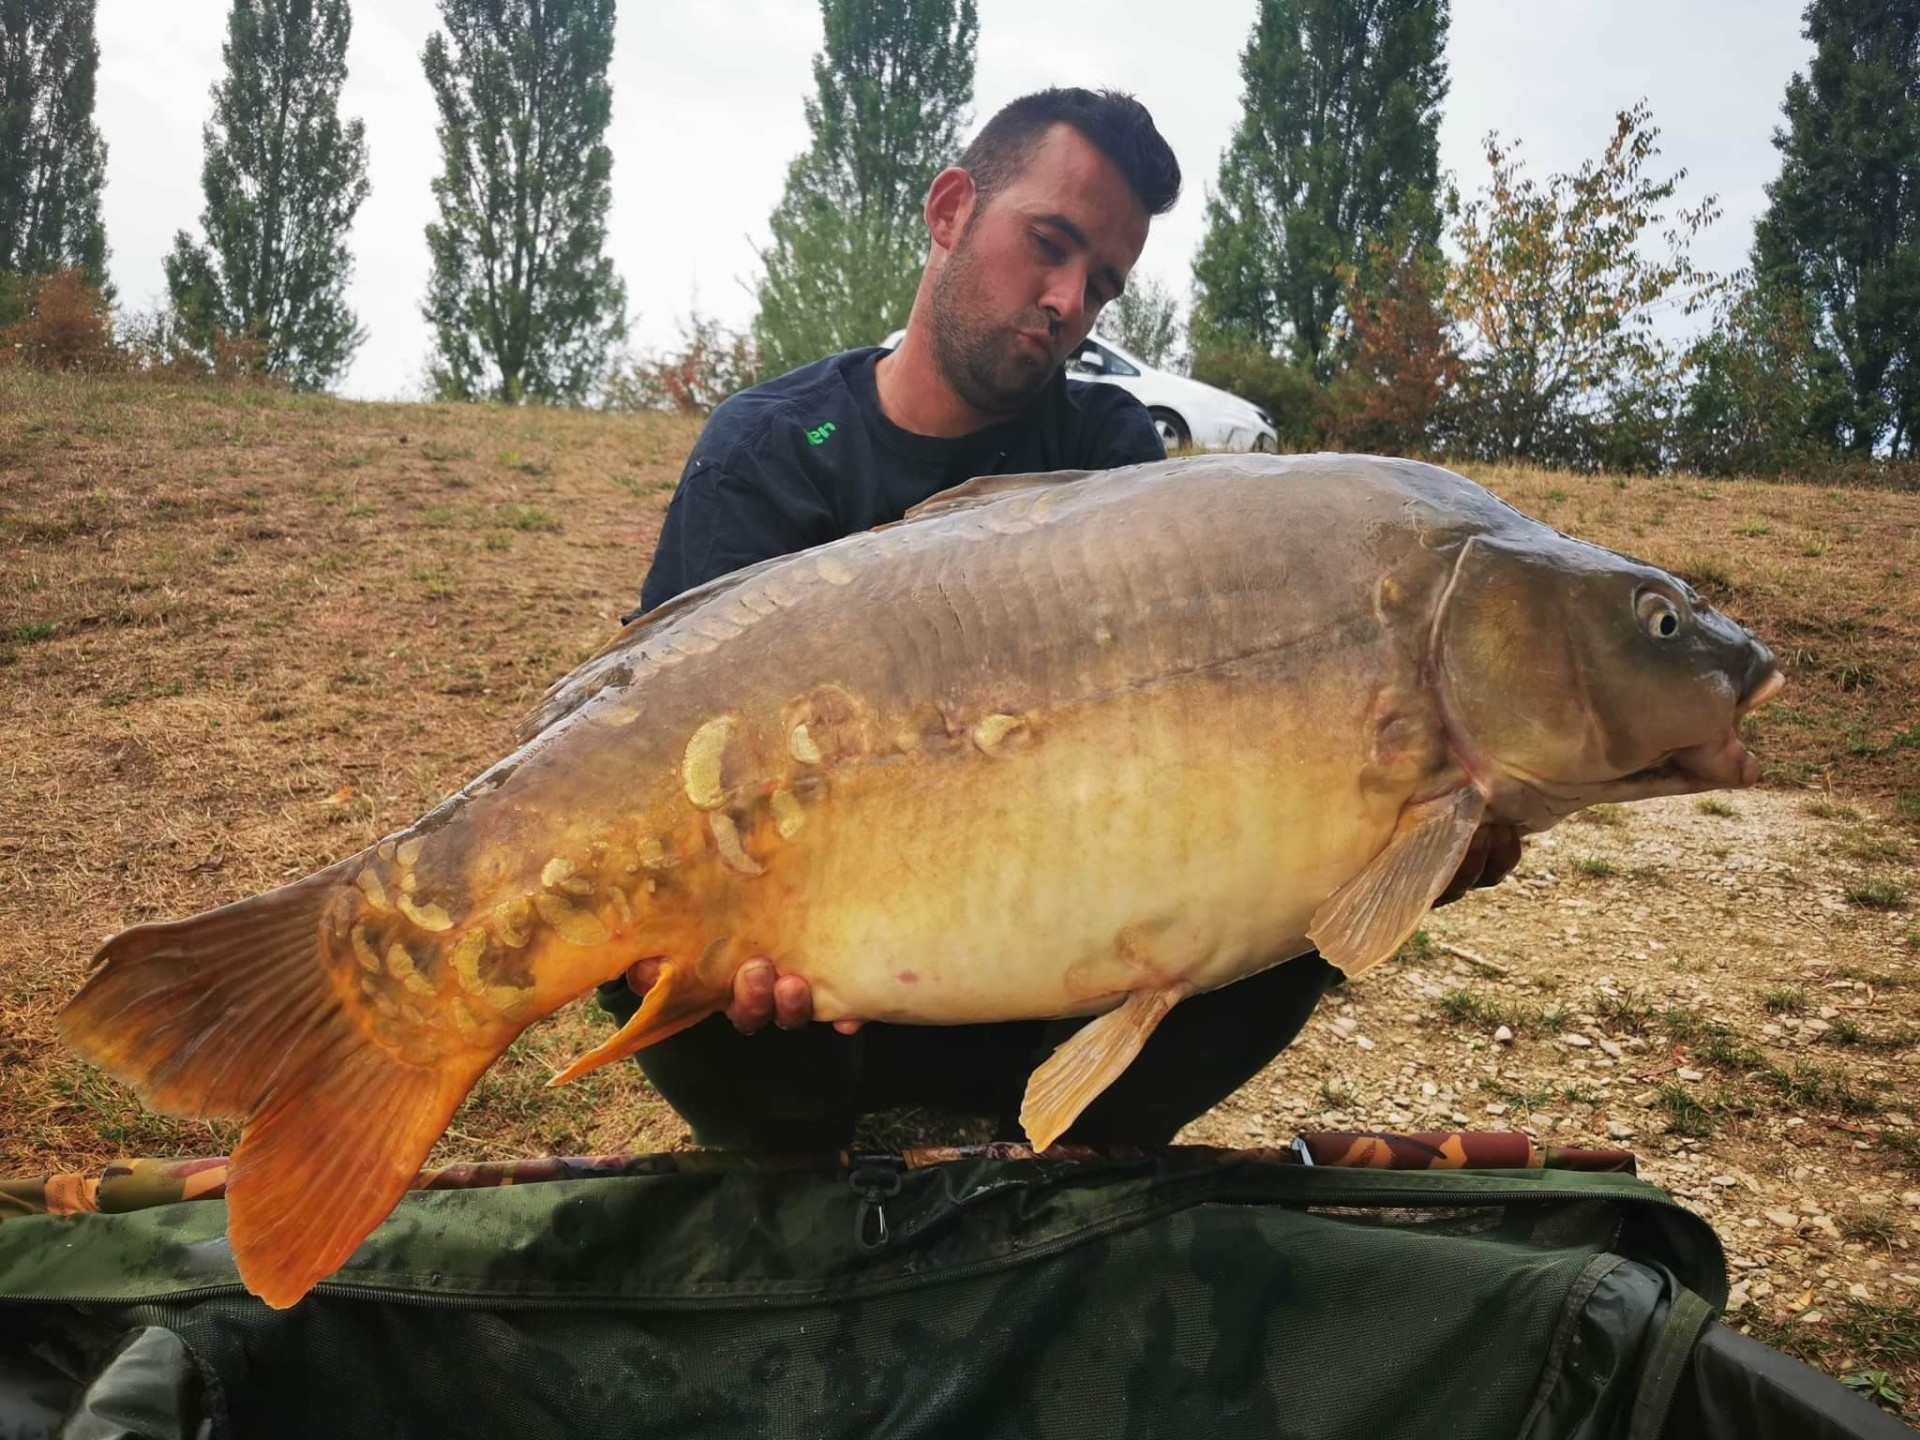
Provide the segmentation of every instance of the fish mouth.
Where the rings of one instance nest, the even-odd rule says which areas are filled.
[[[1672,752],[1657,763],[1622,778],[1620,784],[1644,795],[1693,793],[1717,789],[1744,789],[1759,783],[1761,765],[1740,739],[1738,731],[1739,720],[1775,699],[1786,686],[1785,677],[1778,669],[1770,669],[1738,704],[1726,733],[1702,744]]]

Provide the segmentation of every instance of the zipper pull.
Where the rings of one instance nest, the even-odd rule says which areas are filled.
[[[882,1157],[868,1157],[854,1163],[847,1181],[861,1200],[853,1221],[854,1238],[861,1249],[870,1251],[883,1248],[892,1238],[884,1207],[886,1201],[899,1193],[903,1184],[903,1165],[898,1160]]]

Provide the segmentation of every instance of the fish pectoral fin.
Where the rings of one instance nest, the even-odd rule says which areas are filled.
[[[1192,992],[1192,986],[1177,984],[1168,988],[1130,993],[1121,1005],[1091,1021],[1066,1040],[1031,1074],[1020,1114],[1021,1123],[1035,1151],[1047,1149],[1073,1123],[1080,1113],[1128,1067],[1170,1008]]]
[[[1310,921],[1307,935],[1328,962],[1339,967],[1351,979],[1398,951],[1455,875],[1486,809],[1485,798],[1472,785],[1405,808],[1389,844],[1367,867],[1323,902]]]
[[[647,990],[642,1005],[623,1027],[606,1041],[576,1059],[548,1082],[549,1087],[558,1086],[665,1039],[723,1009],[726,997],[699,985],[691,969],[663,961],[656,982]]]

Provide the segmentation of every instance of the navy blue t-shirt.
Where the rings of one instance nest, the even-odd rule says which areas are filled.
[[[909,508],[974,476],[1072,469],[1105,469],[1165,458],[1164,445],[1144,405],[1119,387],[1055,376],[1023,412],[1009,420],[956,439],[922,436],[897,427],[880,410],[874,369],[885,349],[863,348],[836,354],[728,398],[712,413],[686,463],[641,594],[642,614],[688,589],[759,561],[809,548],[900,518]]]

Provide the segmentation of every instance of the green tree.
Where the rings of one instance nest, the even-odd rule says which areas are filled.
[[[1818,344],[1837,366],[1846,383],[1848,402],[1832,412],[1831,444],[1863,456],[1884,442],[1897,455],[1920,449],[1920,5],[1873,0],[1815,0],[1805,8],[1803,33],[1816,49],[1807,73],[1790,79],[1783,106],[1788,125],[1773,136],[1783,164],[1756,232],[1755,269],[1768,289],[1791,289],[1803,295]]]
[[[614,44],[615,0],[439,0],[446,31],[430,37],[422,61],[437,102],[443,170],[432,184],[441,219],[426,229],[433,267],[424,313],[436,333],[435,389],[444,398],[580,402],[606,376],[614,348],[625,335],[625,289],[604,252],[612,159],[604,140],[613,98],[607,72]]]
[[[1646,174],[1659,133],[1644,102],[1617,115],[1615,131],[1599,161],[1539,183],[1524,175],[1517,146],[1486,138],[1490,182],[1459,216],[1448,304],[1461,336],[1463,358],[1457,412],[1463,444],[1485,458],[1597,464],[1603,453],[1639,469],[1658,462],[1659,437],[1633,441],[1630,461],[1620,448],[1631,435],[1651,434],[1671,405],[1677,359],[1655,330],[1660,311],[1675,306],[1689,315],[1714,292],[1714,279],[1694,268],[1687,249],[1693,236],[1718,213],[1711,196],[1692,210],[1679,209],[1666,231],[1664,210],[1685,170],[1657,182]],[[1651,228],[1664,241],[1664,254],[1641,242]]]
[[[94,286],[105,288],[107,246],[99,207],[107,151],[93,118],[99,53],[95,30],[95,0],[0,0],[0,276],[26,276],[79,266]]]
[[[1437,130],[1448,83],[1444,53],[1449,24],[1449,0],[1264,0],[1242,58],[1243,114],[1221,162],[1216,191],[1207,198],[1207,230],[1195,263],[1195,337],[1229,337],[1275,349],[1284,346],[1323,383],[1337,370],[1338,315],[1345,292],[1344,278],[1380,240],[1409,255],[1432,247],[1440,234]]]
[[[1174,362],[1181,336],[1177,299],[1172,290],[1154,278],[1135,274],[1117,299],[1103,309],[1097,323],[1097,329],[1154,366],[1165,368]]]
[[[1820,345],[1804,293],[1796,288],[1766,288],[1748,272],[1738,276],[1717,307],[1714,326],[1693,345],[1688,357],[1690,379],[1678,424],[1678,463],[1687,469],[1716,474],[1775,474],[1809,462],[1831,449],[1832,439],[1853,398],[1833,352]]]
[[[782,198],[770,219],[772,242],[763,253],[754,335],[766,374],[778,374],[844,349],[876,343],[907,321],[927,250],[922,208],[930,181],[956,154],[972,97],[977,19],[974,0],[820,0],[826,41],[813,66],[817,93],[804,106],[813,141],[792,163]]]
[[[348,0],[233,0],[224,50],[225,77],[212,88],[213,116],[204,128],[202,244],[181,230],[165,263],[170,298],[190,346],[207,355],[227,337],[256,343],[263,368],[300,388],[321,389],[341,374],[364,335],[344,299],[353,264],[345,242],[355,214],[368,193],[366,145],[361,121],[342,123],[337,112],[351,24]]]

